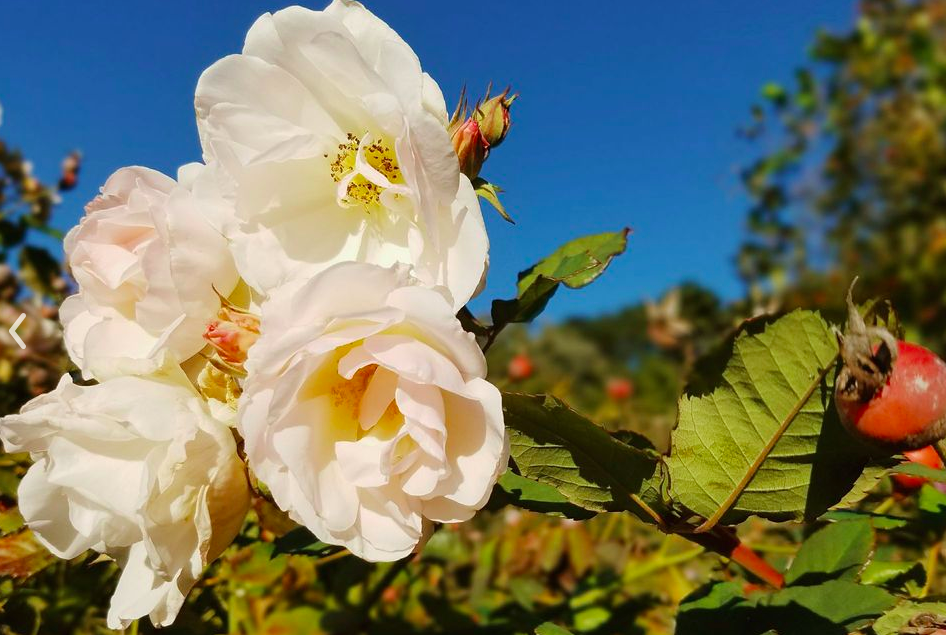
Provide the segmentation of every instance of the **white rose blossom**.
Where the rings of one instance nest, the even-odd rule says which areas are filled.
[[[102,378],[126,373],[147,374],[159,368],[168,354],[180,363],[198,352],[206,345],[202,337],[206,322],[213,317],[220,305],[214,289],[223,294],[231,293],[239,279],[225,239],[206,219],[220,215],[221,200],[200,199],[169,177],[148,168],[134,167],[119,169],[105,182],[100,195],[87,205],[85,217],[67,234],[64,244],[68,264],[80,288],[77,294],[65,299],[60,312],[64,326],[67,349],[86,377]]]
[[[113,556],[123,569],[108,612],[109,628],[125,628],[133,620],[149,614],[154,625],[170,625],[206,564],[222,552],[240,529],[249,501],[247,479],[230,430],[210,417],[203,402],[189,385],[133,376],[112,379],[91,387],[76,386],[66,374],[54,391],[33,400],[18,414],[0,419],[0,434],[7,452],[29,452],[35,462],[21,482],[18,494],[20,513],[42,543],[60,558],[73,558],[90,549]]]
[[[447,132],[447,113],[443,96],[435,81],[422,71],[415,53],[393,30],[355,1],[336,0],[322,12],[294,7],[260,17],[248,32],[242,54],[221,59],[202,74],[196,92],[198,126],[206,160],[220,170],[212,188],[228,193],[236,215],[222,229],[230,239],[239,271],[248,284],[265,295],[291,279],[308,278],[337,262],[356,261],[388,266],[399,262],[414,266],[414,275],[428,286],[442,285],[449,290],[454,310],[471,298],[485,272],[488,241],[477,197],[469,180],[459,173],[458,160]]]
[[[412,552],[425,537],[433,521],[447,523],[465,521],[484,505],[508,458],[500,392],[485,379],[486,361],[473,336],[462,329],[447,298],[436,290],[413,284],[406,266],[386,268],[360,263],[341,263],[294,288],[278,289],[262,307],[261,337],[250,350],[246,366],[248,373],[238,411],[238,425],[252,470],[270,489],[277,504],[327,543],[343,545],[362,558],[374,561],[396,560]]]

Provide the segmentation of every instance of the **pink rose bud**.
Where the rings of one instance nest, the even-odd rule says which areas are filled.
[[[218,313],[218,318],[208,323],[204,337],[213,347],[223,361],[239,367],[246,359],[248,350],[256,341],[259,337],[259,318],[251,314],[240,312],[228,306],[223,306]]]
[[[487,97],[486,101],[474,109],[473,117],[478,124],[482,135],[488,143],[490,148],[494,148],[500,145],[506,136],[510,126],[510,107],[518,95],[509,96],[508,87],[503,93],[492,98]]]
[[[477,177],[489,153],[490,145],[481,132],[479,125],[474,118],[470,117],[459,126],[455,128],[452,134],[452,142],[460,163],[460,171],[472,180]]]

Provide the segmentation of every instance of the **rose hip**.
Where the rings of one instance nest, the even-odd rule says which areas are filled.
[[[837,378],[835,386],[835,403],[842,422],[852,433],[875,447],[894,452],[916,450],[935,443],[946,435],[946,363],[929,350],[919,345],[897,340],[885,329],[867,326],[854,305],[849,291],[849,320],[847,332],[839,338],[844,366]],[[873,345],[872,338],[880,339],[879,344]]]

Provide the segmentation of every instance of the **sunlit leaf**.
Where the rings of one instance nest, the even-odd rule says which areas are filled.
[[[946,629],[946,602],[903,602],[885,614],[874,622],[871,627],[875,635],[899,635],[903,633],[920,633],[919,628],[929,628],[931,633],[939,629]],[[904,630],[908,628],[912,630]]]
[[[864,567],[872,551],[874,539],[870,521],[862,519],[840,522],[827,525],[807,538],[797,553],[785,577],[786,585],[809,585],[829,578],[854,579],[860,569]]]
[[[476,177],[472,182],[475,192],[482,198],[491,204],[502,217],[505,220],[510,223],[515,224],[515,222],[505,209],[499,198],[499,194],[503,191],[498,185],[491,183],[480,177]]]
[[[492,305],[492,317],[495,328],[501,328],[507,324],[531,321],[540,314],[561,283],[573,289],[588,285],[603,273],[614,257],[625,252],[629,230],[586,236],[566,243],[552,254],[529,269],[520,273],[517,288],[517,297],[510,300],[495,300]]]
[[[732,356],[713,391],[703,395],[685,395],[680,402],[678,424],[673,433],[671,454],[668,460],[672,500],[700,515],[726,524],[737,523],[753,514],[773,519],[815,518],[843,498],[857,480],[867,462],[867,454],[840,425],[832,400],[832,387],[838,347],[834,334],[816,312],[796,311],[767,326],[760,334],[745,334],[736,339]]]
[[[914,562],[890,561],[881,561],[873,560],[861,572],[859,578],[861,583],[898,589],[903,587],[909,580],[921,586],[925,583],[926,575],[924,568],[920,563]]]
[[[586,236],[570,241],[530,269],[520,274],[518,285],[520,294],[541,276],[560,282],[571,288],[580,288],[588,285],[602,274],[613,258],[623,253],[626,248],[629,230],[618,231]]]

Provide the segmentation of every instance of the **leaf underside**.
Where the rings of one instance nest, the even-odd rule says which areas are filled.
[[[661,464],[655,455],[624,444],[602,428],[581,416],[558,399],[550,396],[504,393],[503,400],[506,423],[510,436],[511,455],[522,476],[553,486],[573,504],[594,511],[631,511],[646,521],[655,522],[644,506],[659,513],[662,508],[660,488]]]
[[[840,425],[832,400],[834,367],[838,348],[834,334],[819,314],[798,310],[766,326],[760,334],[744,334],[735,340],[733,354],[712,391],[700,396],[684,395],[680,402],[679,420],[672,436],[672,453],[668,460],[671,500],[708,519],[724,505],[733,504],[719,520],[726,524],[735,524],[753,515],[779,520],[817,517],[844,497],[859,477],[868,460],[867,452]],[[765,447],[787,423],[783,434],[766,457]],[[757,469],[740,494],[738,487]]]

